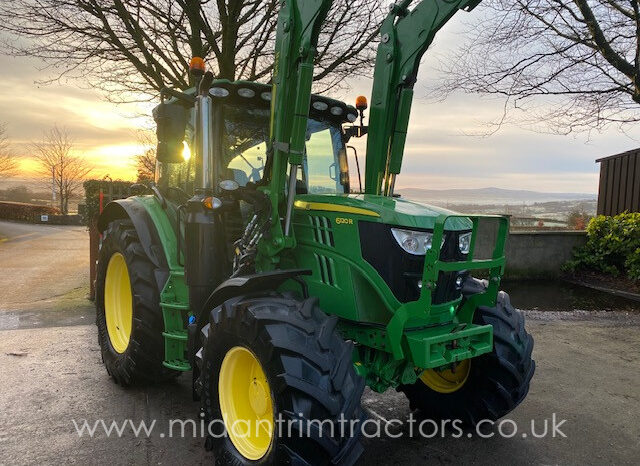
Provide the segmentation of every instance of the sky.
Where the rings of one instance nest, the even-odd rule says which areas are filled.
[[[594,159],[634,148],[640,145],[640,131],[630,136],[613,127],[600,132],[563,136],[538,133],[510,123],[491,136],[477,136],[485,131],[487,122],[495,120],[501,113],[501,101],[461,94],[454,94],[441,103],[427,97],[436,72],[437,63],[462,42],[465,23],[470,19],[460,12],[440,33],[423,61],[416,86],[402,172],[396,183],[397,188],[421,188],[436,189],[493,187],[551,192],[596,193],[599,168]],[[149,116],[153,104],[141,106],[111,104],[100,94],[77,81],[40,85],[36,82],[54,75],[33,59],[4,56],[0,54],[0,122],[8,123],[8,135],[21,165],[20,177],[36,176],[36,164],[30,157],[30,142],[42,138],[43,133],[55,125],[66,127],[75,142],[76,151],[95,167],[91,175],[99,179],[108,174],[114,179],[135,179],[134,156],[145,149],[140,143],[139,130],[153,127]],[[370,95],[372,81],[355,76],[350,81],[351,89],[335,96],[352,104],[358,94]],[[360,157],[364,158],[364,142],[355,141]]]

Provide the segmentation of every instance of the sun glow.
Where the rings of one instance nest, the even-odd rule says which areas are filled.
[[[19,161],[19,171],[22,175],[31,176],[36,176],[40,172],[41,168],[39,164],[35,159],[29,158],[21,158]]]
[[[185,161],[189,161],[191,157],[191,151],[189,146],[186,141],[183,141],[183,147],[182,156]]]
[[[134,180],[136,176],[136,156],[142,154],[149,149],[146,145],[134,144],[110,145],[100,146],[87,152],[85,155],[86,160],[95,167],[91,175],[100,177],[108,174],[114,179]]]

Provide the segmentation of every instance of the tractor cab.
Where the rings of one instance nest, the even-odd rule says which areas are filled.
[[[199,189],[205,189],[202,174],[203,165],[210,166],[217,179],[210,183],[214,192],[221,181],[232,180],[240,187],[265,184],[265,170],[269,170],[268,144],[270,135],[271,87],[265,84],[239,81],[216,80],[212,82],[209,92],[212,102],[210,128],[217,138],[209,142],[215,146],[211,152],[212,160],[203,160],[208,156],[198,149],[196,107],[188,107],[184,99],[172,98],[155,109],[156,118],[172,118],[178,122],[162,126],[158,135],[173,152],[159,156],[156,174],[156,183],[161,191],[178,202],[191,196]],[[350,136],[342,126],[357,120],[357,109],[336,100],[313,94],[305,134],[305,150],[302,167],[297,176],[296,194],[346,194],[350,192],[349,172],[345,144]],[[184,129],[170,134],[163,132],[165,128],[184,124]],[[195,95],[195,88],[184,92],[185,97]]]
[[[163,100],[154,110],[158,141],[155,191],[163,198],[168,215],[175,219],[179,263],[184,264],[186,282],[188,286],[190,306],[196,315],[203,308],[212,291],[226,279],[283,268],[271,260],[275,255],[264,252],[267,237],[275,239],[271,227],[283,224],[279,210],[284,210],[284,198],[302,199],[307,196],[325,198],[329,202],[340,196],[348,196],[351,192],[349,169],[345,144],[352,135],[359,110],[340,101],[317,95],[311,95],[304,122],[304,145],[294,183],[284,183],[275,153],[279,149],[270,140],[273,124],[271,115],[273,88],[265,84],[245,81],[209,80],[196,72],[198,87],[182,92],[167,89],[163,93]],[[282,256],[283,263],[293,267],[306,267],[303,263],[296,264],[296,252]],[[300,200],[291,216],[299,220]],[[281,197],[275,208],[270,198],[273,194]]]

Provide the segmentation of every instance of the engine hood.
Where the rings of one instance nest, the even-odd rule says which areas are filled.
[[[364,217],[371,221],[378,221],[382,223],[410,228],[433,229],[437,218],[442,215],[460,215],[460,214],[446,209],[402,199],[370,194],[327,195],[308,194],[296,196],[296,209],[322,210],[336,212],[344,212],[346,216],[355,216]],[[447,220],[445,230],[467,230],[472,228],[472,223],[467,217],[455,217]]]

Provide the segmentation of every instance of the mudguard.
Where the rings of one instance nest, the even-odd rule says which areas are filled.
[[[289,269],[287,270],[276,270],[262,273],[230,278],[220,284],[211,294],[203,306],[201,312],[196,321],[188,325],[188,340],[187,349],[192,370],[192,394],[195,401],[200,399],[196,385],[199,375],[199,370],[195,362],[196,353],[201,346],[201,342],[198,334],[202,327],[208,323],[208,313],[227,300],[234,297],[259,292],[274,291],[289,279],[299,281],[305,298],[309,296],[305,282],[299,279],[300,276],[311,275],[311,270],[305,269]]]
[[[134,198],[127,198],[113,201],[107,204],[98,218],[98,230],[102,233],[107,228],[108,224],[114,220],[127,218],[131,220],[140,239],[140,242],[145,252],[156,268],[156,280],[161,290],[164,285],[169,273],[169,268],[166,256],[162,246],[161,240],[155,225],[150,215],[143,205]]]
[[[287,280],[292,279],[296,279],[301,276],[311,275],[311,270],[305,269],[290,269],[286,270],[277,270],[227,279],[216,288],[209,297],[203,306],[203,310],[210,311],[228,299],[246,294],[264,291],[275,290],[283,284]],[[306,287],[302,281],[303,293],[306,294]]]

